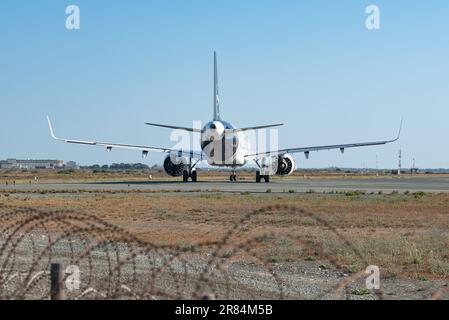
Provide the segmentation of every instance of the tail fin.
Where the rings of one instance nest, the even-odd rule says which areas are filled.
[[[215,50],[214,53],[214,113],[213,120],[221,120],[220,114],[219,103],[219,97],[218,80],[217,61],[217,56]]]

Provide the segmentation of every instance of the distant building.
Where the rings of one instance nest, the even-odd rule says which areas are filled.
[[[68,161],[64,163],[64,167],[67,169],[79,169],[79,167],[76,162],[72,161]]]
[[[26,160],[10,159],[5,160],[0,160],[0,168],[3,169],[28,169],[26,170],[33,169],[60,169],[64,167],[64,160],[31,160],[33,159]]]

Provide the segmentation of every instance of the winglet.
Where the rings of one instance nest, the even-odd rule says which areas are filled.
[[[54,135],[50,120],[49,116],[47,114],[47,119],[51,135],[53,139],[60,140]]]
[[[398,134],[395,140],[394,141],[400,140],[399,139],[401,135],[402,128],[403,122],[403,117],[401,117],[401,120]]]

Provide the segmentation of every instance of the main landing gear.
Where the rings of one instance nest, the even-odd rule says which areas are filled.
[[[235,168],[234,167],[230,176],[230,180],[231,182],[234,181],[234,182],[237,181],[237,177]]]
[[[189,171],[185,170],[183,172],[183,182],[188,182],[188,181],[190,177],[192,182],[197,182],[197,172],[196,170],[192,170],[189,174]]]
[[[256,173],[256,183],[260,183],[263,178],[265,181],[265,183],[269,183],[270,181],[270,175],[266,174],[266,175],[261,174],[261,171],[257,170]],[[266,165],[263,160],[262,163],[259,163],[258,159],[254,160],[257,166],[265,173],[269,172],[266,169],[267,165]]]
[[[270,180],[270,176],[268,175],[262,175],[261,176],[260,171],[256,171],[256,182],[259,183],[260,183],[263,178],[267,184]]]
[[[192,163],[192,158],[190,158],[189,164],[185,166],[185,170],[183,172],[183,182],[188,182],[188,181],[190,177],[192,182],[197,182],[197,172],[195,168],[195,167],[198,162],[199,161]]]

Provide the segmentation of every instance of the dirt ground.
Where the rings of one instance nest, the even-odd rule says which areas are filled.
[[[47,193],[0,193],[0,204],[12,207],[30,207],[45,210],[63,210],[67,209],[90,214],[121,228],[147,243],[192,248],[202,243],[219,241],[233,232],[233,242],[227,244],[229,252],[249,239],[260,238],[257,242],[251,243],[251,250],[268,263],[279,268],[294,264],[298,266],[313,265],[315,269],[339,277],[347,277],[363,270],[369,265],[378,265],[383,282],[390,285],[393,296],[401,297],[401,291],[408,292],[405,298],[419,298],[427,295],[421,294],[424,288],[446,288],[449,281],[449,194],[416,193],[368,194],[361,192],[348,192],[340,194],[319,193],[251,194],[229,194],[217,192],[157,193],[109,192],[105,190],[97,192]],[[207,247],[201,246],[202,253],[208,254]]]
[[[0,202],[12,206],[25,206],[43,209],[70,209],[95,215],[136,235],[142,240],[158,244],[192,244],[220,239],[230,228],[247,214],[265,209],[245,222],[245,233],[240,237],[249,237],[259,233],[275,232],[278,238],[262,246],[274,262],[291,261],[298,259],[334,259],[343,265],[361,267],[354,250],[360,251],[368,262],[379,266],[389,274],[402,275],[415,278],[444,278],[449,276],[449,194],[391,194],[387,195],[355,194],[312,194],[260,195],[244,194],[230,195],[217,192],[180,194],[118,194],[102,192],[93,194],[66,194],[30,195],[22,194],[0,195]],[[321,221],[285,210],[284,206],[299,208],[314,214]],[[297,244],[289,237],[301,240],[301,244]],[[347,241],[351,246],[343,245],[341,241]],[[273,252],[272,245],[279,249]],[[336,232],[343,237],[338,239]],[[304,242],[309,245],[303,249]]]

